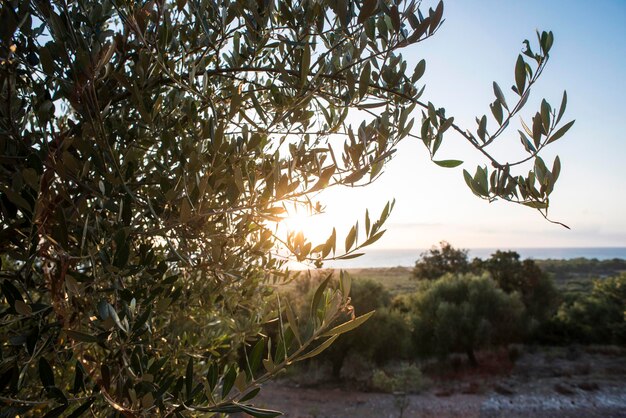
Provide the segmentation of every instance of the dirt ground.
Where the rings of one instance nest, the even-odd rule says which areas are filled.
[[[464,366],[449,370],[426,371],[429,380],[428,389],[418,394],[364,392],[351,389],[354,385],[349,382],[319,384],[315,387],[297,387],[296,379],[290,378],[267,385],[255,401],[255,405],[270,407],[284,412],[287,417],[299,418],[388,417],[435,417],[439,418],[452,417],[540,417],[626,417],[626,350],[618,347],[604,348],[592,348],[571,347],[567,348],[543,348],[530,352],[525,351],[514,365],[483,356],[480,367],[475,369]]]

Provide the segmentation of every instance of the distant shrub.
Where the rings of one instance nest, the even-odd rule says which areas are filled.
[[[445,241],[441,241],[439,247],[433,247],[429,250],[421,254],[420,258],[415,264],[413,271],[413,278],[420,280],[435,280],[448,273],[452,273],[457,274],[462,273],[466,273],[470,271],[470,265],[468,261],[468,251],[464,249],[455,249],[452,245]]]
[[[576,342],[590,344],[626,344],[626,272],[617,276],[605,279],[599,279],[594,281],[591,293],[578,295],[563,303],[549,326],[544,329],[543,339],[561,340],[563,342]]]
[[[479,275],[486,272],[494,279],[498,287],[508,294],[518,293],[525,308],[525,313],[523,319],[524,327],[529,333],[538,328],[552,316],[558,307],[559,295],[552,279],[531,259],[521,260],[519,254],[514,251],[496,251],[486,261],[476,257],[469,263],[467,250],[455,248],[443,240],[438,247],[434,247],[421,255],[413,270],[413,277],[425,281],[437,280],[446,274],[466,274],[470,273]],[[401,311],[405,311],[406,305],[403,300],[399,299],[393,302]]]
[[[387,308],[383,307],[376,310],[375,314],[361,326],[349,333],[341,335],[330,348],[321,354],[320,358],[329,360],[332,364],[333,377],[339,378],[345,360],[349,354],[359,354],[371,364],[381,366],[393,360],[406,359],[411,355],[411,335],[409,327],[405,319],[401,314],[391,311]]]
[[[386,374],[382,369],[376,369],[372,376],[372,387],[377,390],[383,392],[387,392],[389,393],[395,391],[394,387],[396,384],[394,379]]]
[[[526,310],[525,321],[529,330],[534,329],[552,316],[558,307],[558,292],[550,276],[542,271],[535,261],[530,259],[520,260],[520,255],[514,251],[498,251],[485,260],[475,259],[472,264],[474,271],[487,271],[501,289],[510,294],[515,292],[519,293]]]
[[[412,354],[410,325],[403,314],[391,308],[391,295],[380,282],[369,279],[353,279],[350,294],[355,315],[362,315],[372,311],[376,311],[372,317],[359,327],[347,333],[341,335],[330,347],[316,358],[320,361],[330,363],[332,376],[337,379],[341,377],[344,364],[348,358],[359,358],[359,362],[365,362],[370,371],[374,365],[381,366],[393,360],[407,360]],[[295,287],[292,293],[293,304],[299,317],[306,318],[310,310],[307,301],[312,299],[311,292],[316,288],[306,284]],[[305,281],[316,280],[314,276],[310,278],[304,276]],[[345,321],[349,319],[349,313],[346,313]],[[268,329],[268,333],[273,335],[272,330]]]
[[[480,276],[474,275],[447,275],[432,283],[414,296],[412,308],[413,340],[419,354],[445,356],[450,353],[460,352],[465,353],[472,364],[476,364],[475,350],[482,347],[504,344],[519,340],[524,331],[521,319],[524,313],[524,308],[518,293],[508,294],[498,288],[494,280],[485,274]]]
[[[369,279],[356,279],[352,281],[351,294],[355,314],[361,315],[372,311],[376,311],[370,319],[358,328],[339,337],[334,344],[321,354],[319,358],[330,362],[332,366],[332,373],[335,378],[339,378],[346,358],[351,354],[358,354],[370,364],[383,365],[392,360],[408,359],[411,352],[411,335],[408,323],[401,313],[390,310],[391,298],[390,294],[381,284]]]
[[[420,369],[417,365],[410,364],[412,365],[404,365],[393,373],[388,374],[384,371],[380,369],[376,369],[372,376],[372,387],[378,391],[391,393],[396,392],[417,393],[425,389],[427,382]]]
[[[620,259],[599,260],[594,258],[590,259],[584,258],[574,258],[576,259],[560,260],[551,259],[545,260],[537,260],[536,263],[543,271],[551,275],[557,283],[562,282],[569,282],[577,278],[584,278],[586,281],[592,278],[615,276],[626,270],[626,260]]]

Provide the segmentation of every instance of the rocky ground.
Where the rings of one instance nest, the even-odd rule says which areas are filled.
[[[378,417],[464,417],[626,417],[626,354],[623,348],[571,348],[544,348],[522,354],[515,364],[495,370],[493,361],[475,369],[463,366],[451,371],[425,371],[429,377],[428,389],[418,394],[363,392],[351,389],[352,385],[348,382],[319,384],[315,387],[297,387],[297,379],[291,378],[267,385],[255,401],[256,405],[269,407],[283,411],[287,417],[309,418]]]

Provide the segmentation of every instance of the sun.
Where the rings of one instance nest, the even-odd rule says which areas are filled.
[[[302,211],[295,211],[282,220],[281,222],[284,226],[288,232],[295,232],[293,233],[301,232],[306,233],[311,227],[313,215],[306,213]]]
[[[332,226],[329,222],[328,216],[323,213],[311,213],[310,209],[305,207],[292,207],[287,209],[286,215],[279,223],[278,228],[285,235],[302,233],[307,241],[311,242],[315,245],[324,242],[332,231]]]

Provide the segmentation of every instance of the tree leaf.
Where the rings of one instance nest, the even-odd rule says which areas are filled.
[[[350,275],[346,272],[342,270],[340,272],[340,289],[345,301],[349,297],[351,288],[351,279]]]
[[[576,120],[573,120],[564,125],[554,133],[551,135],[547,142],[547,144],[549,144],[557,140],[563,136],[574,124]]]
[[[357,258],[364,255],[366,253],[350,253],[352,254],[348,254],[337,257],[337,260],[345,260]]]
[[[61,416],[65,411],[68,407],[70,405],[64,404],[53,409],[46,413],[42,418],[55,418]]]
[[[82,416],[91,406],[94,403],[96,399],[95,397],[92,397],[75,409],[72,412],[68,417],[69,418],[78,418]]]
[[[558,178],[561,170],[561,166],[560,159],[557,155],[553,163],[552,172],[553,180],[555,183]]]
[[[25,200],[19,193],[1,183],[0,188],[0,192],[4,193],[10,202],[11,202],[15,205],[23,209],[29,213],[33,211],[28,201]]]
[[[287,299],[285,305],[286,303],[286,307],[285,309],[289,325],[300,347],[301,345],[302,347],[302,340],[301,340],[295,315],[288,299]]]
[[[323,170],[319,177],[318,181],[312,188],[308,190],[309,193],[320,190],[326,187],[333,175],[336,170],[336,166],[332,164],[332,166],[327,168]]]
[[[414,72],[411,79],[412,83],[415,83],[424,75],[426,67],[426,61],[423,59],[419,61],[414,70]]]
[[[475,183],[479,186],[479,190],[483,196],[487,196],[488,194],[488,186],[487,169],[482,167],[478,166],[476,172],[474,176]]]
[[[435,31],[442,20],[444,9],[444,4],[442,0],[440,0],[433,14],[432,15],[432,19],[430,23],[429,33],[431,34]]]
[[[490,108],[494,117],[500,126],[501,125],[502,125],[503,118],[503,114],[502,107],[499,101],[497,99],[494,103],[490,104]]]
[[[75,364],[75,370],[73,386],[71,391],[74,395],[79,393],[85,389],[84,378],[85,373],[83,367],[78,360]]]
[[[105,364],[101,364],[100,369],[101,379],[101,383],[103,387],[107,390],[109,390],[111,382],[111,373],[109,367]]]
[[[216,364],[212,363],[209,367],[206,378],[210,389],[213,390],[215,387],[217,383],[218,377],[218,368]]]
[[[526,81],[526,65],[523,58],[521,54],[518,56],[515,68],[515,78],[517,90],[519,95],[521,96],[523,95]]]
[[[453,125],[454,121],[454,117],[449,117],[451,118],[446,118],[442,123],[438,131],[438,133],[442,134],[444,133]]]
[[[486,137],[487,133],[486,131],[487,127],[487,119],[485,115],[483,115],[479,121],[479,125],[478,128],[477,133],[480,139],[484,142],[486,141]]]
[[[231,390],[233,388],[234,384],[237,374],[234,366],[231,366],[228,371],[224,377],[222,388],[222,398],[225,398]]]
[[[544,128],[544,132],[549,132],[550,126],[550,116],[551,108],[547,101],[544,98],[541,103],[541,105],[540,110],[542,123]]]
[[[378,0],[364,0],[361,7],[358,17],[357,21],[360,25],[367,19],[374,14],[378,4]]]
[[[186,395],[187,399],[190,399],[193,386],[193,357],[190,356],[187,364],[185,378]]]
[[[545,209],[547,208],[547,204],[546,202],[534,201],[530,201],[528,202],[523,202],[523,205],[536,209]]]
[[[555,124],[558,124],[563,116],[566,109],[567,103],[567,95],[566,91],[564,91],[561,103]]]
[[[346,237],[345,242],[345,250],[347,253],[351,249],[355,242],[356,234],[356,230],[355,226],[352,226],[349,232]]]
[[[328,331],[322,334],[321,337],[328,337],[342,334],[350,331],[356,328],[362,324],[370,318],[376,311],[372,311],[335,327]]]
[[[317,347],[304,355],[297,358],[295,361],[300,361],[317,356],[329,347],[336,340],[339,335],[335,335],[329,338]]]
[[[251,405],[245,405],[239,404],[238,406],[242,411],[251,416],[257,418],[273,418],[282,415],[282,413],[278,411],[266,409],[262,409]]]
[[[67,329],[66,328],[65,332],[69,337],[77,341],[84,342],[93,343],[97,343],[99,339],[95,336],[81,332]]]
[[[239,401],[240,402],[244,402],[249,400],[252,399],[257,396],[260,391],[260,388],[258,387],[256,388],[255,388],[246,393]]]
[[[147,410],[153,406],[155,401],[153,394],[151,392],[147,392],[146,394],[142,396],[141,401],[142,408],[146,409]]]
[[[240,392],[244,392],[246,390],[247,384],[246,386],[247,380],[247,375],[246,373],[242,371],[242,372],[238,373],[234,383],[234,385]]]
[[[321,282],[316,291],[312,300],[311,309],[311,316],[315,317],[323,294],[332,276],[332,272],[327,275],[326,279]]]
[[[362,99],[367,93],[370,84],[371,74],[371,65],[369,61],[364,65],[359,80],[359,98]]]
[[[261,337],[255,345],[250,355],[250,365],[249,363],[251,373],[254,374],[258,369],[260,367],[264,349],[265,347],[265,339]],[[250,378],[254,378],[253,374]]]
[[[494,93],[497,99],[501,104],[504,108],[508,110],[508,107],[506,103],[505,97],[503,93],[498,84],[494,81],[493,83],[493,87]]]
[[[16,300],[14,303],[14,308],[17,313],[24,316],[30,316],[32,313],[32,309],[29,305],[24,302],[20,300]]]
[[[389,15],[391,19],[392,25],[393,28],[396,33],[400,32],[401,26],[401,22],[399,13],[397,5],[393,5],[389,10]]]
[[[442,160],[436,161],[438,160],[433,160],[434,163],[442,167],[449,168],[453,168],[463,164],[463,161],[459,160]]]
[[[42,383],[44,387],[49,388],[55,386],[55,382],[53,370],[48,362],[44,357],[40,357],[38,363],[39,375]]]
[[[382,230],[371,236],[364,242],[361,245],[361,247],[369,246],[377,241],[382,237],[386,230]]]
[[[273,373],[276,367],[274,364],[273,360],[270,358],[265,358],[267,359],[263,359],[262,363],[267,372],[272,373]]]
[[[302,86],[306,85],[308,74],[309,74],[311,57],[311,51],[310,46],[307,42],[303,47],[301,63],[300,84]]]
[[[471,189],[474,194],[480,197],[484,197],[488,195],[487,190],[487,185],[480,182],[480,181],[476,179],[483,176],[486,183],[486,175],[483,171],[481,175],[481,169],[479,166],[475,175],[473,178],[467,170],[463,170],[463,174],[467,185]]]

